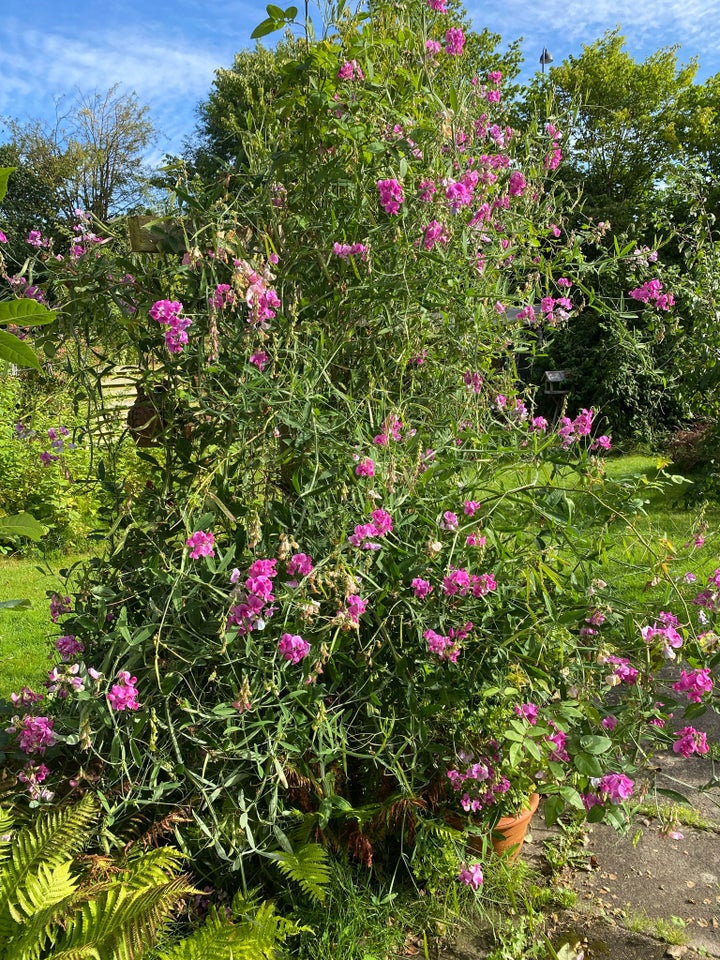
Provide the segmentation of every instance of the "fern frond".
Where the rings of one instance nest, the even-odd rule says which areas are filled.
[[[304,892],[317,902],[324,902],[326,888],[330,880],[330,871],[326,851],[319,844],[308,843],[293,853],[277,851],[265,855],[275,862],[282,874],[300,885]]]
[[[120,876],[124,882],[132,889],[139,889],[166,882],[168,878],[178,872],[187,858],[184,854],[175,848],[166,847],[143,851],[139,850],[124,864],[124,868]]]
[[[8,811],[0,809],[0,864],[6,862],[10,856],[12,841],[12,833],[14,825],[14,820]]]
[[[299,927],[291,921],[277,916],[271,903],[262,903],[255,916],[236,923],[228,920],[224,912],[213,911],[203,925],[182,941],[162,951],[158,956],[158,960],[243,960],[273,960],[276,956],[277,946],[285,942],[287,937],[310,929],[305,927]]]
[[[11,861],[5,870],[10,888],[19,886],[27,875],[34,871],[40,862],[51,868],[69,860],[86,845],[89,835],[89,827],[95,822],[97,810],[96,803],[90,795],[86,795],[75,805],[53,810],[18,832],[12,845]]]

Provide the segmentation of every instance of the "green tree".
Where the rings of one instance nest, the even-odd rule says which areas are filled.
[[[529,86],[524,117],[548,110],[570,116],[570,129],[564,143],[566,180],[582,190],[587,215],[610,221],[619,229],[624,229],[650,206],[669,171],[690,153],[700,150],[703,135],[688,137],[698,124],[701,131],[713,129],[707,99],[713,91],[693,84],[699,63],[694,58],[684,65],[678,62],[678,46],[664,47],[638,63],[625,49],[625,38],[615,29],[586,47],[579,56],[571,56]]]
[[[51,126],[35,120],[22,124],[15,120],[5,120],[15,151],[31,172],[53,192],[57,207],[70,223],[78,207],[105,222],[111,214],[121,213],[141,203],[146,190],[147,172],[143,163],[146,152],[156,139],[154,128],[148,116],[149,108],[139,104],[135,94],[120,94],[116,84],[106,92],[78,96],[64,115],[59,114]]]

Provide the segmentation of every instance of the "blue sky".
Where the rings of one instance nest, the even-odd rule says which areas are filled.
[[[209,93],[216,68],[231,66],[235,51],[253,47],[249,34],[265,15],[264,4],[243,0],[34,0],[8,5],[11,11],[0,18],[0,115],[20,120],[54,118],[57,100],[72,101],[74,94],[103,92],[118,82],[122,93],[135,91],[141,103],[150,105],[150,117],[160,134],[153,160],[181,148],[183,139],[194,127],[196,105]],[[470,1],[467,6],[477,30],[485,26],[502,35],[505,42],[524,37],[525,75],[539,68],[539,56],[545,45],[558,63],[617,25],[626,37],[628,51],[639,60],[665,45],[680,44],[683,63],[695,55],[700,60],[699,80],[720,71],[720,21],[716,0],[521,0]]]

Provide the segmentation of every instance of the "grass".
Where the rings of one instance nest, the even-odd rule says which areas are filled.
[[[12,610],[0,610],[0,698],[8,698],[11,692],[17,692],[24,685],[37,689],[44,681],[52,665],[50,638],[58,634],[50,619],[47,592],[63,590],[63,582],[57,574],[53,574],[47,565],[42,566],[36,559],[12,558],[0,558],[0,601],[27,599],[31,606]],[[67,567],[84,557],[79,555],[62,558],[57,566]]]

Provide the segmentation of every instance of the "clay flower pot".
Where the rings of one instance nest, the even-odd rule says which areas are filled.
[[[503,817],[497,823],[492,834],[492,844],[496,853],[505,856],[508,861],[512,862],[517,859],[528,831],[531,820],[537,810],[540,798],[538,794],[534,792],[529,799],[529,808],[522,810],[516,817]]]

